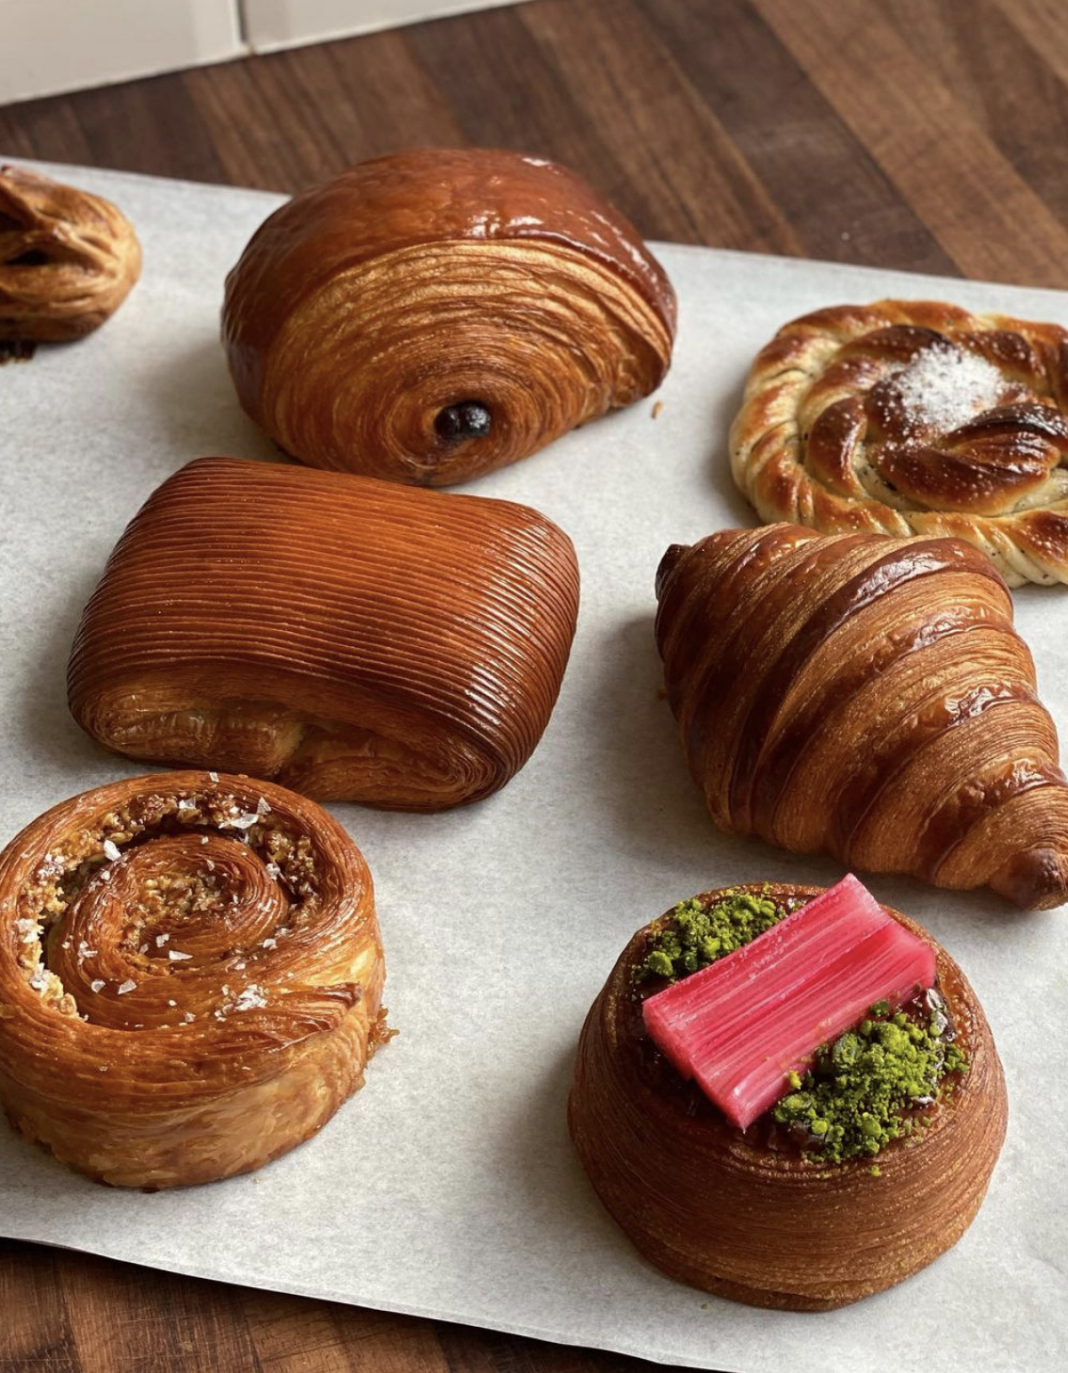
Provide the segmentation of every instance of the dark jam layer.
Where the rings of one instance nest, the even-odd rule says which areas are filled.
[[[876,1156],[890,1143],[925,1127],[937,1102],[952,1091],[967,1070],[967,1055],[955,1041],[957,1037],[943,994],[936,984],[891,1014],[886,1002],[875,1004],[862,1022],[819,1049],[809,1072],[785,1076],[783,1097],[751,1126],[746,1136],[772,1149],[795,1151],[820,1165]],[[634,974],[636,1008],[644,999],[752,941],[812,898],[776,900],[769,893],[727,891],[714,904],[695,899],[679,903],[672,915],[652,928]],[[686,1113],[725,1118],[694,1084],[685,1082],[646,1036],[639,1013],[633,1028],[643,1037],[642,1054],[666,1090],[684,1091]]]

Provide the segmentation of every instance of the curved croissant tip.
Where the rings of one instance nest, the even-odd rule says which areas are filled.
[[[662,599],[668,584],[680,560],[688,550],[688,545],[672,544],[665,552],[658,567],[655,580],[655,593],[658,601]]]
[[[1031,849],[1015,855],[990,878],[989,886],[1025,910],[1050,909],[1068,903],[1068,853],[1049,847]]]

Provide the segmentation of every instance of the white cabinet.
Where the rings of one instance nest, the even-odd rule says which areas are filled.
[[[262,52],[402,25],[448,15],[499,7],[516,0],[242,0],[246,39],[254,51]]]
[[[0,104],[32,97],[117,82],[134,77],[237,57],[247,52],[240,25],[238,0],[0,0]]]

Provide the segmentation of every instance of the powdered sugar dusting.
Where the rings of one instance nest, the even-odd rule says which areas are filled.
[[[959,350],[946,343],[937,343],[919,352],[894,378],[895,390],[902,405],[909,428],[934,429],[943,433],[949,432],[997,404],[1004,382],[999,369],[980,356]]]

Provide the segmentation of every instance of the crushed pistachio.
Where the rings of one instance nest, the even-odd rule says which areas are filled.
[[[645,957],[637,970],[637,981],[653,976],[674,980],[699,970],[747,944],[789,915],[792,907],[778,903],[765,893],[759,894],[729,890],[714,904],[705,903],[696,897],[677,904],[668,920],[650,936]]]
[[[966,1056],[947,1034],[948,1023],[940,1013],[931,1012],[899,1010],[890,1017],[888,1003],[880,1002],[870,1008],[869,1017],[818,1051],[811,1070],[797,1083],[797,1074],[788,1075],[789,1091],[771,1111],[775,1121],[791,1130],[812,1160],[824,1163],[877,1155],[888,1143],[911,1133],[917,1120],[916,1110],[939,1101],[955,1085],[945,1079],[963,1075],[968,1068]]]

